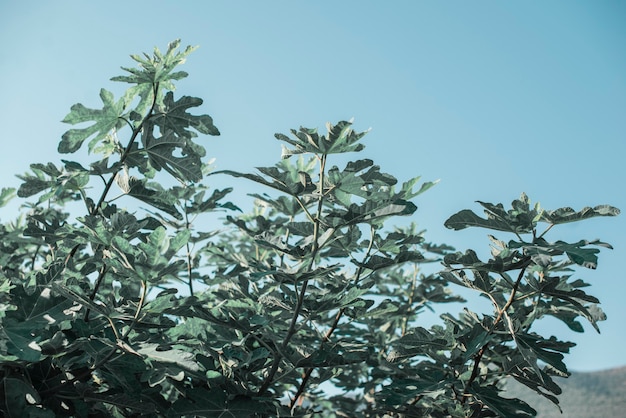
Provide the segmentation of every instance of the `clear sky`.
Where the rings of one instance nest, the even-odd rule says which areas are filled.
[[[460,248],[487,248],[486,231],[448,231],[442,226],[448,216],[466,207],[481,211],[475,200],[507,204],[524,192],[550,210],[567,205],[576,209],[606,203],[626,209],[626,3],[618,0],[526,2],[344,1],[118,1],[4,1],[0,1],[0,122],[2,127],[1,186],[18,186],[15,174],[25,172],[31,162],[58,162],[57,143],[68,126],[59,122],[77,101],[93,108],[100,105],[98,93],[101,86],[119,94],[126,86],[108,80],[121,73],[120,66],[135,66],[128,54],[167,48],[167,42],[181,37],[183,45],[200,45],[183,67],[191,76],[178,84],[178,93],[204,98],[203,112],[212,115],[222,135],[201,140],[219,169],[251,171],[253,167],[273,165],[280,156],[280,146],[272,134],[303,126],[323,128],[325,123],[355,117],[355,130],[373,129],[365,139],[366,149],[359,158],[371,158],[402,181],[421,174],[425,180],[442,179],[439,185],[418,199],[419,210],[412,220],[428,230],[428,239]],[[599,238],[614,245],[614,250],[601,252],[598,270],[580,270],[576,275],[593,284],[590,293],[598,296],[608,317],[599,336],[588,326],[586,334],[575,334],[556,322],[547,322],[542,329],[578,343],[566,360],[571,370],[594,370],[625,365],[626,320],[626,214],[615,218],[603,218],[555,229],[548,238],[570,240]],[[231,181],[240,194],[258,191],[252,184],[210,177],[220,187]],[[5,209],[0,215],[5,222],[14,216]]]

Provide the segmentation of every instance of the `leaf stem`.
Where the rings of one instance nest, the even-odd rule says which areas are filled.
[[[406,313],[402,319],[401,332],[401,337],[405,336],[409,318],[413,311],[412,308],[415,290],[417,286],[417,281],[419,269],[415,263],[409,293],[410,291],[409,296],[407,304],[408,306]]]

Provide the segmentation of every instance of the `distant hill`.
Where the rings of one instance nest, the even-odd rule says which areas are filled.
[[[522,385],[514,381],[509,383],[505,397],[515,397],[523,400],[537,410],[539,418],[579,418],[602,417],[626,417],[626,366],[618,368],[593,372],[575,372],[567,379],[555,379],[563,391],[559,398],[563,414],[549,401]]]

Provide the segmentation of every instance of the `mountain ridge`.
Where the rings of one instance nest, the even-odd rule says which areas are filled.
[[[520,398],[537,410],[537,418],[565,418],[613,417],[626,416],[626,366],[622,366],[604,370],[587,372],[573,372],[569,378],[554,378],[555,382],[562,388],[563,392],[558,396],[563,413],[552,403],[530,389],[515,381],[508,382],[504,396]]]

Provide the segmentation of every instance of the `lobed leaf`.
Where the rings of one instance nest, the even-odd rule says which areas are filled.
[[[159,185],[155,183],[149,183],[145,180],[138,180],[130,178],[129,183],[130,188],[128,192],[129,195],[150,205],[157,209],[161,210],[179,220],[183,219],[182,215],[175,206],[176,202],[175,198]]]
[[[190,129],[191,127],[202,134],[216,136],[220,135],[219,130],[215,126],[212,118],[208,115],[193,115],[187,112],[189,108],[202,106],[203,100],[199,98],[184,96],[177,100],[174,100],[173,92],[169,91],[164,97],[162,106],[151,120],[152,123],[160,128],[161,132],[171,132],[177,137],[191,139],[196,135]]]
[[[184,370],[195,372],[199,371],[200,367],[195,360],[195,356],[193,353],[170,347],[164,346],[154,343],[143,343],[136,348],[136,352],[148,358],[149,360],[161,363],[172,363]]]
[[[121,128],[125,123],[121,118],[125,108],[126,104],[123,98],[114,103],[113,93],[101,88],[100,95],[103,105],[103,109],[90,109],[79,103],[72,106],[70,112],[62,121],[73,125],[86,122],[96,122],[87,128],[71,129],[64,133],[58,147],[59,153],[72,153],[77,151],[85,140],[93,136],[89,145],[91,151],[97,142],[105,138],[112,130]]]
[[[551,224],[561,224],[571,222],[602,216],[616,216],[620,214],[620,210],[618,208],[608,205],[600,205],[593,208],[590,207],[586,207],[577,212],[573,209],[569,207],[565,207],[550,211],[544,211],[541,217],[541,221],[550,223]]]
[[[6,206],[11,199],[16,196],[16,189],[14,188],[7,188],[3,187],[0,191],[0,208]]]
[[[198,47],[187,46],[183,52],[176,51],[180,45],[180,38],[169,43],[165,55],[155,46],[152,58],[145,53],[145,58],[135,54],[130,57],[139,64],[140,69],[122,67],[122,69],[131,74],[130,75],[113,77],[111,80],[141,85],[142,84],[167,83],[172,80],[179,80],[187,76],[185,71],[173,72],[173,69],[185,62],[187,56]],[[166,84],[169,88],[171,84]]]
[[[353,152],[357,152],[365,149],[363,144],[357,143],[367,132],[356,133],[351,129],[352,121],[341,121],[334,125],[327,123],[328,134],[324,136],[320,136],[315,129],[301,127],[297,131],[292,129],[291,132],[295,139],[279,133],[275,134],[276,139],[286,142],[295,148],[290,149],[283,146],[282,158],[287,158],[296,154],[310,153],[322,155],[327,154]]]

